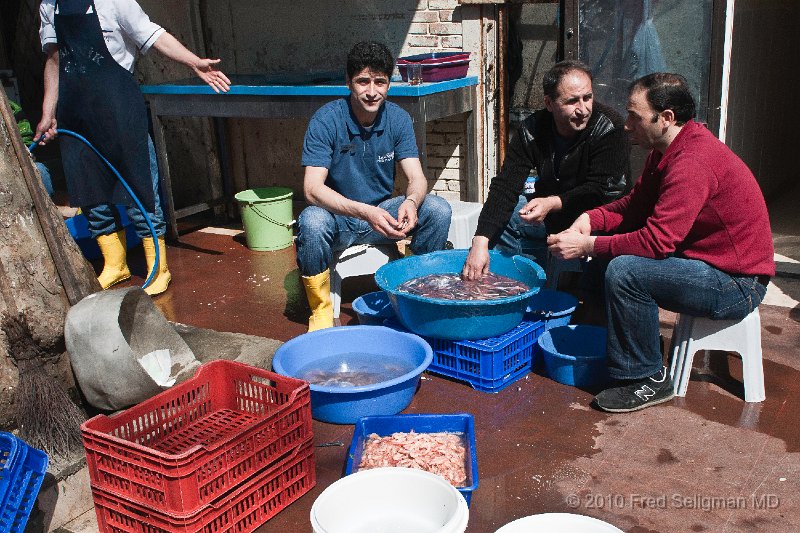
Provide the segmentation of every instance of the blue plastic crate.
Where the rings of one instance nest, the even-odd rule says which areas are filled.
[[[23,441],[6,432],[0,432],[0,459],[3,463],[0,481],[0,531],[12,533],[22,533],[24,530],[44,479],[48,464],[48,457],[44,452],[30,447]]]
[[[486,339],[467,341],[454,341],[423,337],[431,346],[433,351],[433,359],[427,370],[431,372],[467,382],[476,390],[484,392],[499,392],[531,371],[539,350],[537,344],[537,340],[545,330],[545,323],[540,320],[524,320],[516,327],[507,333]],[[388,327],[403,329],[399,323],[390,318],[385,323]]]
[[[545,330],[545,323],[541,321],[531,321],[523,320],[516,328],[504,334],[486,339],[471,341],[450,341],[439,339],[426,339],[431,344],[434,354],[433,361],[427,370],[467,382],[475,389],[484,392],[499,392],[531,371],[537,350],[536,341]]]
[[[4,432],[0,432],[0,503],[4,502],[10,486],[15,476],[15,468],[18,468],[20,463],[20,455],[25,453],[24,443],[9,433]]]
[[[347,459],[345,476],[358,470],[358,465],[361,461],[364,444],[370,435],[374,433],[382,437],[398,432],[408,433],[412,430],[417,433],[431,433],[446,432],[458,434],[463,434],[467,460],[465,465],[467,477],[464,487],[456,487],[470,505],[472,492],[479,486],[474,424],[474,419],[471,414],[463,413],[457,414],[408,414],[381,416],[369,416],[360,418],[355,424],[354,432]]]
[[[431,345],[433,352],[433,360],[427,371],[467,382],[477,391],[498,393],[531,371],[535,364],[540,351],[537,341],[547,328],[545,322],[528,317],[514,329],[504,334],[486,339],[455,341],[426,337],[422,337]],[[397,329],[405,329],[392,318],[384,323],[389,327]]]

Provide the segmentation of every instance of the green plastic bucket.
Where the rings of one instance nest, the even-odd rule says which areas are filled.
[[[240,204],[242,219],[248,248],[257,251],[270,251],[284,249],[292,244],[292,229],[294,222],[292,215],[292,190],[285,187],[267,187],[246,190],[236,194],[235,198]]]

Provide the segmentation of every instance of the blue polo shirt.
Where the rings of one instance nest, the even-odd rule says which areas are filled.
[[[331,102],[323,106],[312,116],[303,143],[302,166],[326,167],[329,171],[325,184],[350,200],[376,205],[392,196],[395,177],[395,161],[419,157],[410,115],[396,104],[387,101],[382,106],[372,127],[368,131],[360,125],[351,111],[349,96]]]

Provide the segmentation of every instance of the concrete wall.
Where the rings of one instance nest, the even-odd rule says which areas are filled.
[[[319,1],[315,0],[274,0],[254,3],[241,0],[202,3],[201,15],[209,53],[223,58],[233,72],[244,74],[343,70],[346,55],[351,46],[360,40],[379,40],[386,43],[395,56],[438,50],[460,50],[462,46],[460,12],[457,0],[376,0],[357,2],[346,0]]]
[[[463,8],[454,0],[376,0],[357,2],[338,0],[320,2],[316,0],[274,0],[256,3],[234,0],[189,2],[176,0],[141,0],[141,4],[153,20],[164,26],[192,49],[222,59],[221,69],[228,74],[263,74],[340,71],[343,80],[346,54],[355,42],[372,39],[385,42],[396,57],[433,51],[461,51],[464,46],[462,19]],[[296,200],[302,198],[301,144],[308,120],[228,119],[226,125],[232,160],[232,171],[235,190],[279,184],[293,188]],[[173,119],[166,125],[173,134],[168,139],[175,201],[178,207],[195,203],[213,187],[218,188],[219,169],[211,126],[206,119]],[[456,200],[465,188],[463,166],[465,117],[458,117],[455,122],[448,120],[429,124],[428,150],[431,155],[429,174],[430,190]],[[136,71],[143,83],[155,83],[189,77],[189,72],[181,66],[167,64],[161,59],[143,58]],[[477,72],[478,54],[474,52],[471,75]]]
[[[166,118],[165,125],[168,154],[172,176],[173,197],[177,208],[202,202],[218,192],[221,188],[219,165],[212,123],[208,118]],[[153,21],[163,26],[188,48],[202,56],[205,46],[195,2],[183,0],[141,0],[140,4]],[[134,73],[141,84],[152,84],[189,78],[194,74],[183,65],[168,60],[152,49],[147,55],[140,57]]]

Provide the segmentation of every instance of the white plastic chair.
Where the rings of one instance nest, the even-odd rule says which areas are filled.
[[[741,320],[715,320],[683,314],[678,315],[673,332],[670,374],[673,380],[675,394],[682,397],[686,395],[694,354],[700,350],[720,350],[740,353],[742,360],[745,402],[762,402],[765,398],[764,379],[761,340],[761,327],[759,310],[757,308]]]
[[[400,257],[396,244],[382,244],[376,245],[362,244],[350,247],[335,255],[331,269],[330,292],[334,318],[339,318],[341,303],[341,288],[343,279],[363,275],[374,274],[378,268],[392,260]]]
[[[468,202],[453,200],[447,200],[451,207],[451,220],[447,240],[452,244],[454,249],[466,249],[470,248],[472,239],[477,228],[478,220],[483,204],[475,202]]]

